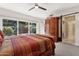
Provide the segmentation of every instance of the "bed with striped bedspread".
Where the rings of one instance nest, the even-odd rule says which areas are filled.
[[[20,35],[16,36],[12,36],[7,39],[6,37],[3,43],[1,48],[0,46],[0,56],[49,56],[47,55],[51,56],[49,55],[54,55],[55,53],[54,49],[55,51],[55,43],[53,38],[49,36],[41,35]]]

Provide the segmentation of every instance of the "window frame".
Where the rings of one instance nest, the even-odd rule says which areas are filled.
[[[18,20],[18,19],[9,19],[9,18],[3,18],[1,20],[2,21],[2,30],[3,30],[3,20],[6,19],[6,20],[12,20],[12,21],[16,21],[17,24],[17,35],[21,35],[19,34],[19,22],[27,22],[28,23],[28,33],[24,33],[24,34],[32,34],[30,31],[31,29],[30,29],[30,23],[35,23],[36,24],[36,33],[35,34],[37,34],[37,23],[36,22],[32,22],[32,21]],[[33,33],[34,34],[34,33]]]

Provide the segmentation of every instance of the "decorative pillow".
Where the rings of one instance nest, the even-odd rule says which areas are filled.
[[[3,42],[4,36],[2,31],[0,29],[0,47],[1,47]]]

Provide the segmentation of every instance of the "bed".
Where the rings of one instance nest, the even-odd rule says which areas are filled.
[[[16,36],[14,35],[4,39],[4,41],[1,47],[0,48],[0,56],[48,56],[55,55],[55,42],[53,37],[52,36],[42,35],[37,34],[35,35],[20,35]]]

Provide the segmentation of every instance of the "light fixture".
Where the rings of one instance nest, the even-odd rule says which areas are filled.
[[[35,6],[35,8],[38,8],[38,6]]]

